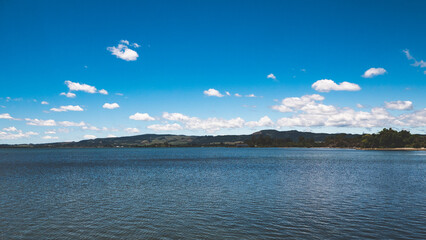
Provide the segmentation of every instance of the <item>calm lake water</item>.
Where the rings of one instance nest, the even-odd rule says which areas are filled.
[[[426,152],[336,150],[338,149],[277,149],[199,148],[151,149],[56,149],[16,150],[0,149],[0,239],[93,239],[108,238],[131,239],[284,239],[362,239],[369,238],[392,239],[426,239]]]

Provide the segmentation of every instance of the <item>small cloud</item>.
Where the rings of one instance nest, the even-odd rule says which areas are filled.
[[[382,75],[388,72],[383,68],[371,68],[366,71],[365,72],[362,76],[364,78],[372,78],[376,76]]]
[[[264,127],[268,126],[270,127],[274,125],[273,121],[267,116],[263,116],[259,121],[254,121],[246,122],[245,125],[252,128],[257,127]]]
[[[149,129],[156,131],[172,131],[179,130],[183,129],[182,126],[177,123],[172,123],[174,124],[166,124],[162,125],[160,124],[156,124],[148,126],[146,127]]]
[[[129,45],[130,44],[128,40],[120,40],[120,43],[127,45]]]
[[[78,105],[72,106],[74,105],[68,105],[66,106],[60,106],[60,108],[51,108],[50,110],[55,112],[59,112],[76,111],[83,111],[85,110]]]
[[[139,44],[135,43],[133,43],[132,46],[136,48],[139,48],[141,46]]]
[[[116,46],[111,47],[107,47],[107,50],[111,52],[111,54],[116,56],[116,57],[126,61],[136,61],[139,56],[137,52],[129,48],[129,41],[125,40],[121,40],[119,44],[115,47]],[[134,45],[133,43],[133,48],[134,46],[136,48],[140,46],[138,44]]]
[[[126,131],[128,133],[139,133],[140,132],[139,129],[135,128],[127,128],[123,130]]]
[[[115,103],[105,103],[103,106],[103,108],[108,109],[115,109],[120,107],[119,104]]]
[[[243,96],[238,93],[235,93],[237,94],[233,94],[237,97],[241,97]]]
[[[25,121],[27,121],[27,125],[38,126],[56,126],[56,124],[55,120],[49,119],[50,120],[35,119],[25,118]]]
[[[323,80],[319,80],[312,84],[312,88],[320,92],[329,92],[333,90],[336,91],[357,91],[361,90],[360,86],[356,84],[347,82],[343,82],[339,84],[336,84],[333,80],[325,79],[321,79]]]
[[[15,118],[11,117],[12,116],[8,113],[3,113],[5,114],[0,114],[0,119],[13,119]]]
[[[41,104],[43,105],[47,105],[50,104],[46,101],[42,101]]]
[[[122,93],[115,93],[115,95],[120,96],[124,96],[124,94]]]
[[[223,97],[224,95],[221,94],[218,90],[214,89],[207,89],[209,90],[205,90],[204,93],[203,91],[204,95],[211,96],[219,97]]]
[[[106,136],[108,137],[106,138],[113,138],[118,137],[112,134],[110,134]]]
[[[414,59],[411,55],[408,49],[406,49],[402,51],[406,56],[408,60],[410,60]]]
[[[152,121],[156,119],[152,117],[147,113],[140,113],[138,112],[133,115],[129,116],[129,119],[143,121]]]
[[[88,85],[89,84],[81,84],[77,82],[72,82],[68,80],[64,82],[65,83],[71,92],[72,91],[81,91],[89,93],[96,93],[97,90],[96,87]]]
[[[5,128],[3,128],[3,130],[9,132],[13,132],[18,131],[16,127],[12,126],[11,127]]]
[[[57,138],[59,137],[55,136],[45,135],[47,136],[43,136],[42,139],[48,140],[59,139]]]
[[[253,94],[248,94],[250,95],[246,95],[246,97],[254,98],[257,97]]]
[[[60,93],[60,95],[65,96],[69,98],[75,98],[76,96],[76,94],[69,92],[67,93],[64,92]]]
[[[387,109],[400,110],[411,110],[413,109],[413,105],[411,101],[393,101],[391,102],[385,102],[385,106]]]
[[[277,81],[277,79],[275,75],[271,73],[272,74],[267,75],[268,80],[269,79],[273,79],[271,80]]]
[[[225,92],[227,96],[231,96],[230,92],[227,91]]]
[[[99,90],[99,93],[104,95],[108,95],[108,91],[104,90],[106,89],[103,89]]]
[[[357,105],[356,103],[356,107],[359,108],[365,108],[365,106],[363,106],[363,105],[358,103]]]
[[[48,130],[48,131],[43,132],[46,134],[56,134],[56,131],[52,130]]]
[[[98,138],[94,135],[84,135],[83,138],[86,139],[93,139]]]
[[[86,125],[85,121],[84,123],[83,121],[78,123],[78,122],[65,121],[61,121],[60,123],[59,121],[59,125],[66,127],[82,127]]]

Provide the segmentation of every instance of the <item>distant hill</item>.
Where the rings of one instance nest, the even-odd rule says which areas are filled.
[[[278,143],[287,143],[291,142],[296,143],[303,139],[303,141],[320,142],[324,142],[327,137],[336,137],[342,135],[342,134],[329,134],[323,133],[301,132],[295,130],[289,131],[266,130],[262,130],[249,135],[234,135],[206,136],[190,136],[182,135],[160,134],[148,134],[132,136],[108,138],[100,138],[89,140],[84,140],[76,142],[63,142],[40,144],[28,144],[6,145],[0,145],[0,147],[15,148],[93,148],[116,147],[203,147],[226,146],[232,147],[245,146],[253,146],[257,145],[252,140],[261,139],[272,139]],[[362,135],[352,134],[343,134],[347,139],[348,138],[359,137]]]

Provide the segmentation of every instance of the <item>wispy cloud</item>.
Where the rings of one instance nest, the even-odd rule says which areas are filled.
[[[415,67],[425,68],[426,66],[426,62],[422,60],[418,61],[419,60],[415,60],[417,59],[413,57],[408,49],[406,49],[402,51],[406,56],[408,60],[414,60],[414,63],[410,64]],[[422,73],[426,74],[426,71],[425,71]]]
[[[6,128],[2,129],[5,131],[0,131],[0,140],[13,140],[23,138],[27,138],[33,136],[39,135],[39,133],[31,131],[25,132],[24,132],[21,130],[16,129],[15,127],[10,127],[12,128]]]
[[[69,98],[75,98],[76,96],[76,94],[69,92],[67,93],[63,92],[59,94],[62,96],[65,96]]]
[[[174,124],[166,124],[160,125],[162,124],[156,124],[147,126],[147,128],[156,131],[174,131],[183,129],[183,127],[177,123],[172,123]]]
[[[126,131],[128,133],[139,133],[140,132],[138,128],[127,128],[123,130]]]

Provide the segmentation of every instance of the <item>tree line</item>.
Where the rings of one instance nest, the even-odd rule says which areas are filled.
[[[284,139],[276,138],[266,135],[254,135],[248,140],[244,142],[251,147],[327,147],[350,148],[426,148],[426,136],[424,135],[412,134],[406,130],[397,131],[390,128],[385,128],[376,134],[363,134],[358,136],[343,134],[338,134],[333,136],[329,136],[324,139],[324,141],[315,141],[311,138],[306,139],[302,136],[298,138],[298,141],[294,141],[289,138]]]

